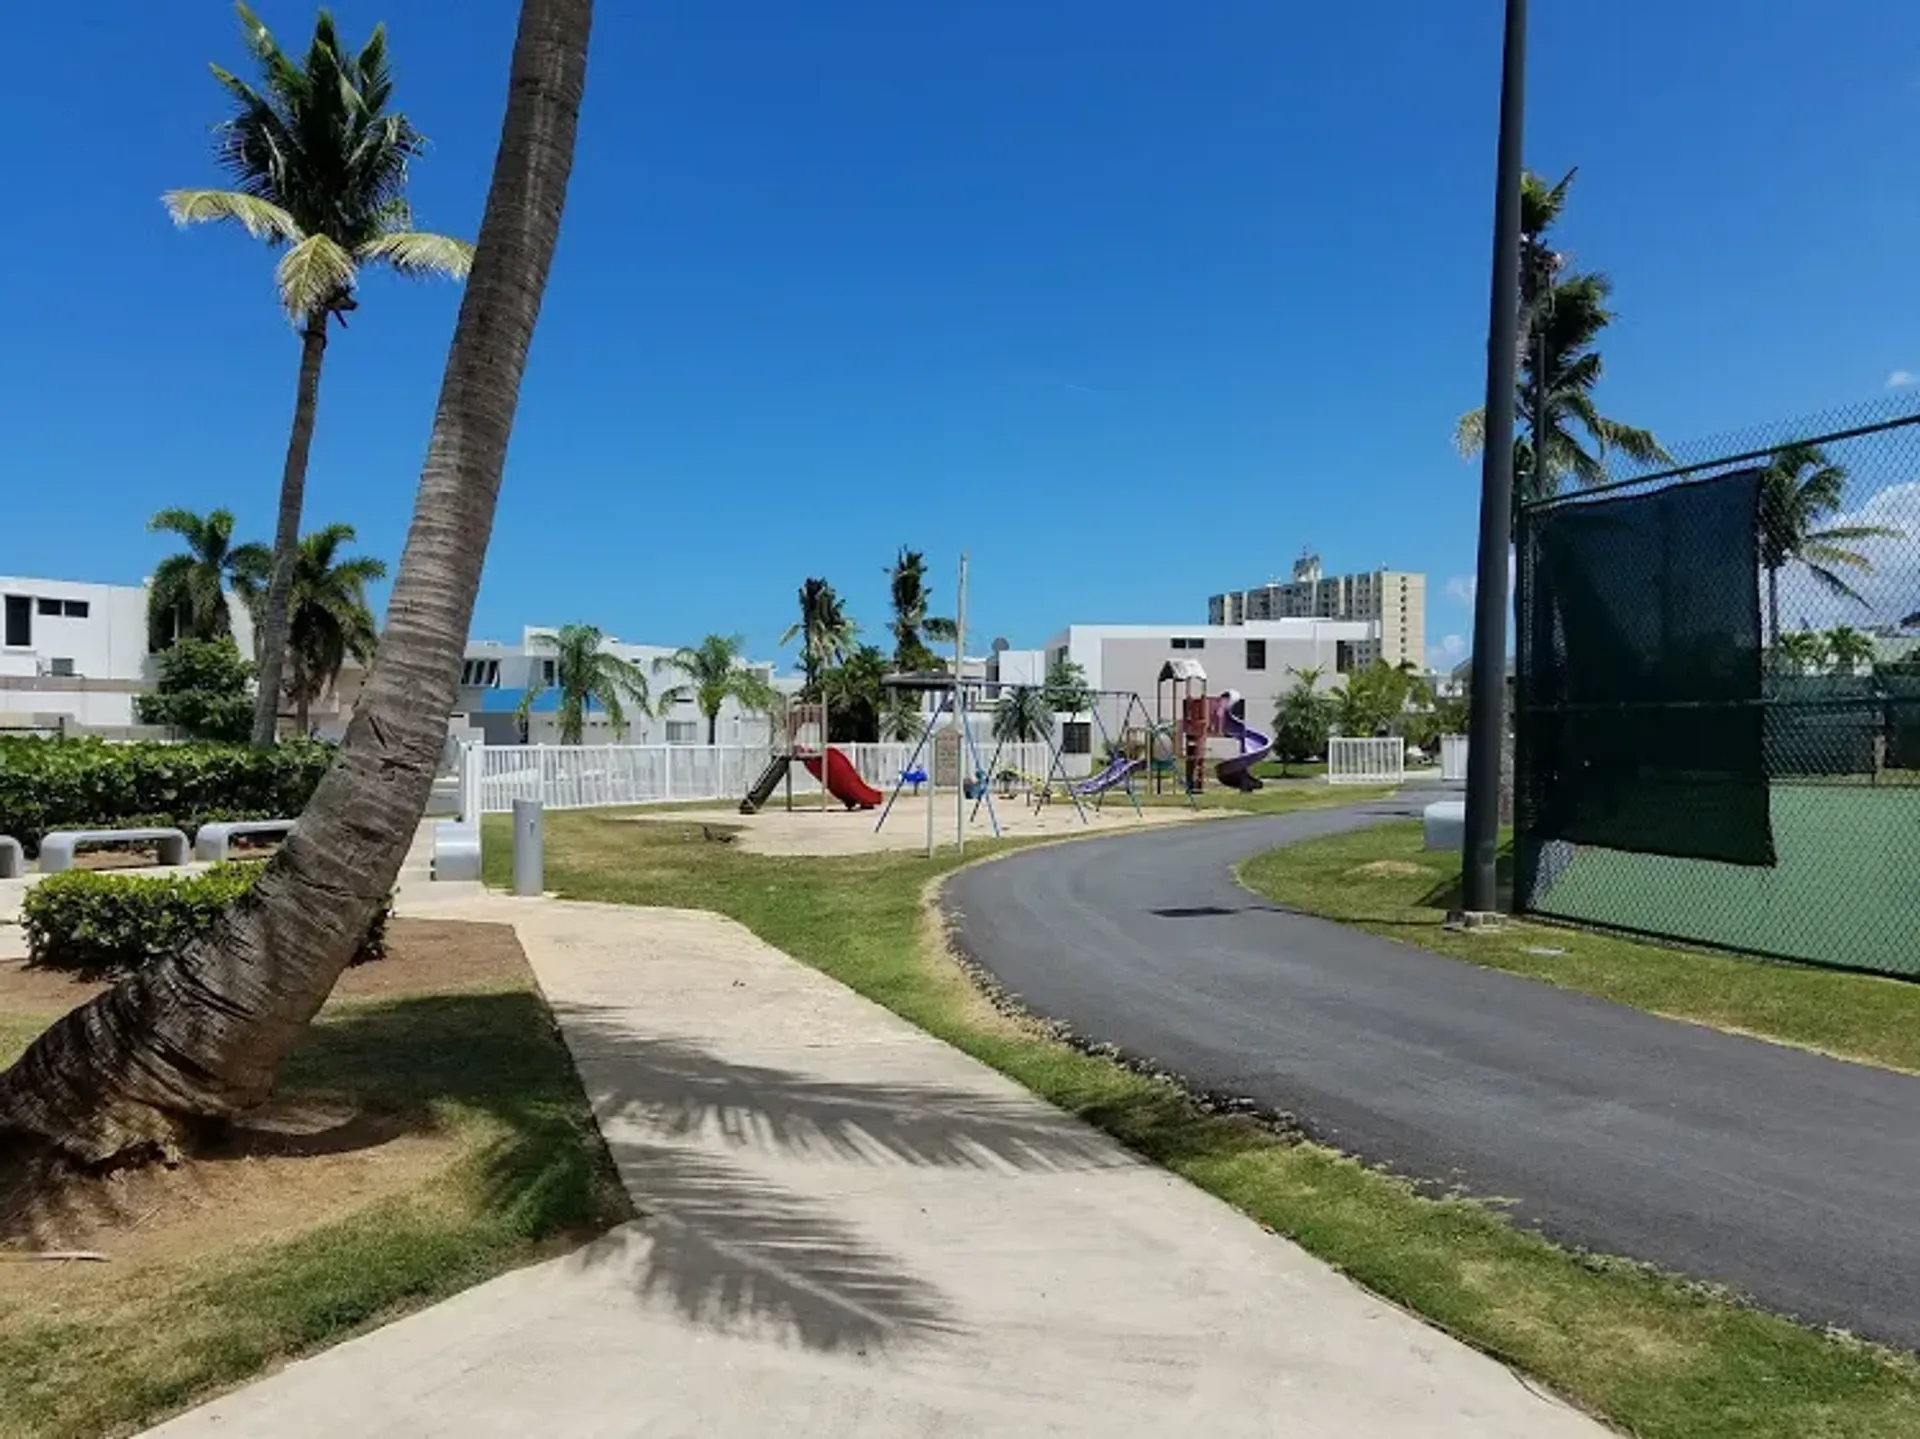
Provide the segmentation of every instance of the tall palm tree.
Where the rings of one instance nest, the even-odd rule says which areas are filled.
[[[841,662],[851,650],[859,627],[847,614],[841,600],[829,582],[822,578],[807,578],[799,590],[800,619],[783,633],[780,643],[784,646],[798,639],[806,694],[817,697],[822,674],[830,667]]]
[[[169,190],[162,198],[176,223],[229,222],[284,253],[274,271],[279,300],[302,339],[295,408],[283,469],[274,545],[275,563],[264,608],[254,743],[269,744],[274,734],[310,447],[329,325],[356,307],[354,292],[359,268],[381,264],[404,276],[465,276],[473,248],[460,240],[415,229],[406,196],[409,162],[424,151],[425,139],[391,103],[393,90],[384,26],[377,26],[357,55],[342,44],[329,12],[320,10],[304,62],[291,60],[245,3],[236,5],[246,44],[262,75],[259,89],[215,64],[211,72],[227,93],[233,111],[217,130],[216,157],[237,188]]]
[[[848,743],[871,742],[879,738],[882,712],[887,708],[887,695],[883,682],[889,670],[888,657],[878,646],[862,643],[850,649],[840,663],[821,673],[819,691],[829,704],[830,739]]]
[[[349,657],[366,666],[372,661],[377,644],[377,626],[366,600],[366,586],[387,576],[386,562],[372,556],[338,557],[341,547],[356,542],[356,531],[350,524],[336,523],[302,537],[290,607],[284,692],[294,705],[297,732],[308,732],[311,705],[335,684]],[[262,563],[251,565],[235,585],[255,615],[256,637],[271,565],[270,555]]]
[[[155,963],[55,1022],[0,1079],[0,1130],[34,1136],[88,1164],[176,1153],[197,1130],[263,1102],[282,1060],[319,1010],[395,880],[425,806],[442,749],[491,528],[524,368],[561,223],[584,81],[593,0],[522,0],[504,119],[472,277],[454,333],[409,534],[376,666],[337,757],[294,832],[247,896],[231,908],[212,934]]]
[[[1767,575],[1768,638],[1778,648],[1781,640],[1779,574],[1789,563],[1803,563],[1816,582],[1831,593],[1867,605],[1865,600],[1840,573],[1843,568],[1865,576],[1873,571],[1871,559],[1848,545],[1864,539],[1903,537],[1898,529],[1869,525],[1823,527],[1823,521],[1841,510],[1847,473],[1816,445],[1798,441],[1775,451],[1760,478],[1758,549],[1760,562]]]
[[[605,713],[615,737],[624,737],[628,730],[627,711],[629,706],[643,716],[651,712],[648,679],[639,666],[604,649],[604,632],[592,625],[565,625],[556,633],[537,633],[531,637],[534,644],[552,652],[552,679],[528,686],[517,709],[524,727],[535,701],[550,687],[558,692],[557,720],[561,745],[582,745],[586,716],[597,707]]]
[[[920,739],[928,727],[928,718],[918,693],[896,688],[887,688],[878,720],[880,740],[895,742],[914,742]]]
[[[926,563],[923,553],[902,547],[894,565],[887,569],[893,613],[891,628],[895,640],[894,665],[902,672],[919,672],[935,669],[940,661],[927,644],[928,639],[952,642],[958,633],[954,619],[928,615],[930,596],[926,581]]]
[[[1551,186],[1530,171],[1522,181],[1521,340],[1516,378],[1515,505],[1554,495],[1568,476],[1584,486],[1603,482],[1608,476],[1604,458],[1615,450],[1640,463],[1664,462],[1670,457],[1652,433],[1600,415],[1593,396],[1604,372],[1597,340],[1615,317],[1610,307],[1611,281],[1602,273],[1567,273],[1567,257],[1553,248],[1550,228],[1561,217],[1575,171]],[[1484,410],[1476,408],[1460,418],[1454,439],[1462,455],[1477,455],[1484,443]],[[1544,383],[1544,435],[1534,436],[1536,401]]]
[[[230,510],[216,509],[203,516],[182,508],[165,508],[149,520],[149,531],[175,534],[185,542],[185,550],[162,561],[155,569],[147,599],[148,649],[160,651],[179,638],[216,639],[231,636],[232,628],[227,592],[230,587],[243,596],[248,577],[271,565],[271,553],[263,544],[232,544],[235,519]]]
[[[660,696],[661,708],[691,697],[707,721],[707,745],[716,744],[718,714],[729,698],[749,713],[769,713],[779,705],[780,696],[759,671],[747,665],[742,658],[744,643],[742,637],[710,634],[697,647],[682,647],[672,655],[654,661],[653,672],[677,672],[686,678]]]

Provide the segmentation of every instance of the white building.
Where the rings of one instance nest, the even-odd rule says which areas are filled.
[[[52,728],[62,726],[113,730],[135,725],[134,697],[152,691],[157,677],[155,658],[148,649],[147,587],[0,575],[0,728]],[[242,606],[230,602],[235,637],[245,654],[252,644],[250,619]]]
[[[466,648],[455,711],[492,746],[522,743],[519,708],[529,689],[538,690],[529,708],[525,738],[530,743],[558,743],[558,693],[554,686],[556,661],[554,649],[536,637],[558,633],[553,627],[527,626],[519,642],[473,641]],[[584,744],[706,744],[709,725],[690,695],[651,717],[628,711],[625,739],[617,739],[604,711],[594,709],[586,718]],[[655,700],[686,681],[677,670],[655,670],[655,663],[673,655],[679,646],[630,644],[608,635],[601,648],[641,669]],[[744,711],[730,699],[721,708],[713,738],[721,745],[765,745],[772,740],[778,722],[773,717]],[[775,676],[773,664],[746,662],[776,689],[789,694],[801,684],[799,678]]]

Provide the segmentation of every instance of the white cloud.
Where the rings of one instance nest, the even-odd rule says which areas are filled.
[[[1914,372],[1903,369],[1895,369],[1888,374],[1885,383],[1887,388],[1898,388],[1910,386],[1916,383],[1917,378]]]
[[[1821,528],[1873,527],[1896,531],[1899,537],[1880,537],[1838,542],[1845,548],[1864,556],[1873,565],[1870,574],[1839,566],[1838,572],[1866,604],[1827,592],[1800,564],[1789,564],[1780,574],[1782,627],[1826,628],[1841,624],[1862,628],[1894,623],[1920,609],[1920,482],[1907,482],[1880,489],[1855,510],[1823,520]]]
[[[1443,591],[1447,597],[1466,607],[1472,606],[1477,589],[1477,581],[1473,575],[1452,576],[1444,582]]]
[[[1465,658],[1468,648],[1465,638],[1459,634],[1446,634],[1437,645],[1430,646],[1427,657],[1429,668],[1438,671],[1448,671]]]

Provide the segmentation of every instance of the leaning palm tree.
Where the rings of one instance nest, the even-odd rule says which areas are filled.
[[[1849,545],[1862,539],[1902,538],[1902,531],[1878,525],[1823,526],[1823,521],[1841,510],[1847,473],[1816,445],[1797,441],[1775,451],[1760,478],[1758,541],[1760,563],[1767,576],[1768,638],[1779,649],[1781,638],[1779,574],[1790,563],[1802,563],[1818,584],[1835,595],[1866,605],[1866,601],[1839,572],[1844,569],[1863,575],[1872,574],[1872,560]]]
[[[688,698],[693,699],[707,722],[707,742],[710,747],[717,742],[717,719],[722,708],[730,698],[745,712],[763,714],[774,711],[781,697],[760,671],[747,665],[742,658],[744,642],[740,636],[707,635],[697,647],[684,647],[654,662],[653,673],[678,672],[685,680],[660,695],[659,703],[662,708]]]
[[[821,578],[807,578],[799,590],[800,619],[783,633],[780,642],[783,646],[799,639],[806,694],[818,698],[821,677],[827,669],[843,661],[853,647],[859,628],[846,613],[842,602],[829,582]]]
[[[216,131],[216,160],[235,182],[236,189],[180,189],[162,197],[176,224],[227,221],[284,253],[274,271],[279,300],[302,339],[296,402],[282,474],[272,573],[263,612],[255,744],[271,743],[276,720],[308,461],[329,324],[356,308],[354,293],[359,268],[381,264],[403,275],[462,277],[468,272],[473,249],[465,242],[415,229],[405,195],[410,161],[424,151],[425,138],[394,108],[384,26],[378,26],[357,55],[342,45],[330,13],[320,10],[304,62],[291,60],[245,3],[236,6],[247,45],[262,74],[259,89],[217,65],[210,68],[232,102],[232,112]]]
[[[308,732],[311,704],[332,688],[350,658],[365,666],[371,663],[377,644],[377,627],[366,601],[366,586],[387,576],[386,563],[372,556],[338,557],[340,548],[356,541],[356,531],[350,524],[336,523],[302,537],[290,607],[284,692],[294,705],[297,732]],[[256,615],[256,639],[259,634],[258,612],[264,600],[269,563],[252,568],[236,586]]]
[[[169,508],[154,514],[148,526],[151,531],[177,534],[186,544],[185,550],[162,561],[153,574],[147,600],[148,649],[160,651],[179,638],[210,640],[230,636],[232,628],[227,589],[243,597],[250,577],[270,566],[272,554],[260,543],[232,544],[235,517],[226,509],[216,509],[203,516],[182,508]]]
[[[597,708],[605,713],[614,736],[623,739],[628,730],[627,711],[630,707],[642,716],[651,713],[648,680],[639,666],[604,649],[605,636],[597,626],[568,624],[556,632],[538,632],[531,637],[534,644],[551,652],[552,681],[528,686],[516,711],[524,728],[538,698],[550,687],[558,691],[557,718],[560,744],[582,745],[587,715]]]
[[[956,638],[957,628],[954,619],[928,615],[930,599],[926,579],[926,563],[923,553],[902,547],[893,566],[887,569],[893,613],[891,628],[895,640],[894,665],[905,673],[933,670],[939,661],[927,644],[928,639],[951,642]]]
[[[450,349],[407,544],[390,605],[380,658],[334,762],[294,831],[245,898],[230,908],[212,934],[154,963],[58,1020],[0,1078],[0,1132],[36,1138],[84,1163],[176,1154],[194,1135],[265,1100],[282,1060],[316,1015],[396,878],[427,801],[442,747],[491,528],[525,363],[558,235],[571,167],[592,13],[591,0],[522,0],[503,127],[472,276]]]

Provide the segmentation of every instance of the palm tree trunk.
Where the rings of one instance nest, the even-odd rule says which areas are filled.
[[[421,817],[441,750],[487,544],[525,363],[558,234],[571,166],[592,13],[592,0],[522,0],[502,135],[470,280],[463,299],[380,654],[337,759],[290,837],[247,898],[233,906],[213,935],[157,962],[54,1024],[0,1080],[0,1129],[35,1135],[87,1163],[172,1152],[203,1122],[224,1119],[265,1099],[281,1060],[326,998],[395,877]]]
[[[717,744],[717,723],[718,711],[716,710],[707,714],[708,726],[708,734],[707,743],[710,748]]]
[[[1777,654],[1781,636],[1778,574],[1780,569],[1776,566],[1769,566],[1767,571],[1768,579],[1768,646]]]
[[[274,565],[264,603],[261,634],[257,636],[260,670],[252,743],[257,747],[270,747],[275,740],[289,623],[290,599],[299,551],[299,529],[303,510],[305,481],[317,412],[317,399],[331,313],[324,310],[309,316],[304,324],[295,413],[284,464],[274,545]]]

